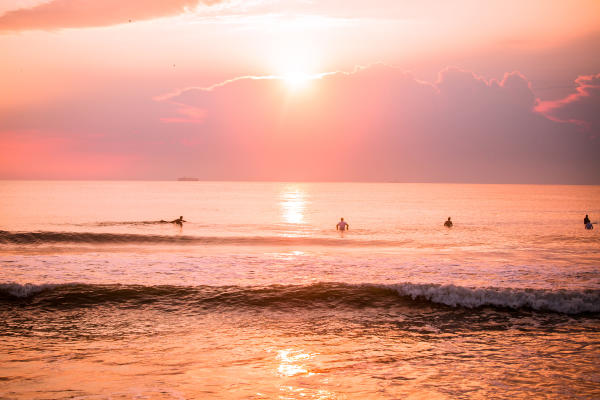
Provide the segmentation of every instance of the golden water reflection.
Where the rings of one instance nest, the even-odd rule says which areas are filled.
[[[306,207],[306,194],[303,190],[296,186],[286,186],[280,194],[280,201],[279,203],[282,210],[282,216],[285,222],[293,224],[300,224],[304,222],[304,215]]]
[[[277,354],[277,373],[282,378],[287,378],[279,388],[281,394],[277,397],[282,400],[303,399],[328,400],[337,399],[338,397],[334,392],[318,387],[321,383],[327,382],[327,379],[318,381],[306,380],[305,377],[313,377],[313,379],[320,374],[317,372],[312,372],[310,366],[312,361],[314,364],[314,357],[319,353],[312,353],[301,350],[287,349],[276,350]],[[296,385],[301,382],[300,386]]]
[[[295,351],[290,349],[277,350],[277,358],[279,361],[278,372],[281,376],[285,376],[289,377],[301,374],[306,374],[309,376],[313,375],[303,363],[305,360],[309,360],[312,356],[310,354],[299,351]]]

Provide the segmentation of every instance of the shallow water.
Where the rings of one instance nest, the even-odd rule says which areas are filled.
[[[0,181],[0,314],[4,322],[0,328],[0,398],[315,398],[599,398],[600,394],[600,230],[583,230],[582,218],[587,212],[594,222],[600,214],[600,186],[290,183],[180,182],[36,182]],[[351,225],[343,235],[334,230],[342,215]],[[183,214],[183,228],[159,220],[172,220]],[[441,225],[449,215],[456,224],[449,230]]]

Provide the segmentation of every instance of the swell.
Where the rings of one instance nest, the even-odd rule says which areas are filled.
[[[9,303],[32,307],[69,308],[114,304],[126,307],[136,307],[153,304],[166,307],[202,308],[207,309],[222,307],[255,309],[273,307],[282,310],[289,308],[336,307],[362,308],[367,307],[419,306],[424,304],[475,309],[481,307],[492,307],[504,309],[545,311],[567,314],[600,313],[600,290],[560,290],[489,288],[473,288],[450,285],[403,283],[387,285],[364,284],[324,283],[308,285],[278,285],[259,287],[225,286],[167,286],[64,284],[33,284],[1,283],[0,288],[0,303]]]
[[[153,235],[106,233],[76,232],[16,232],[0,231],[0,244],[11,245],[37,245],[62,243],[101,244],[172,244],[227,245],[310,245],[333,246],[353,245],[358,246],[396,246],[408,244],[410,241],[362,240],[335,238],[325,238],[301,236],[297,237],[283,236],[200,236],[178,235]]]
[[[81,226],[98,226],[102,227],[117,226],[132,226],[155,225],[160,225],[172,223],[173,222],[162,220],[154,220],[150,221],[107,221],[85,224],[78,224]]]

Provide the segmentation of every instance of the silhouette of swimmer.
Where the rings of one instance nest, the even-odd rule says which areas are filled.
[[[341,218],[340,222],[338,222],[336,226],[336,230],[342,231],[349,230],[349,224],[343,220],[345,219],[343,218]]]
[[[588,215],[586,213],[584,220],[584,225],[586,225],[590,224],[591,221],[590,220]]]
[[[453,226],[453,222],[451,221],[451,217],[447,217],[449,218],[444,222],[444,226],[450,228]]]

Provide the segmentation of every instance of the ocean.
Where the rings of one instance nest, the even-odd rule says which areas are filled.
[[[461,399],[600,398],[600,226],[585,231],[582,218],[588,213],[594,223],[600,216],[600,186],[366,183],[22,181],[0,181],[0,399]],[[348,232],[335,231],[341,217],[350,224]],[[186,220],[182,226],[168,222],[181,216]],[[442,226],[449,216],[454,223],[452,229]]]

